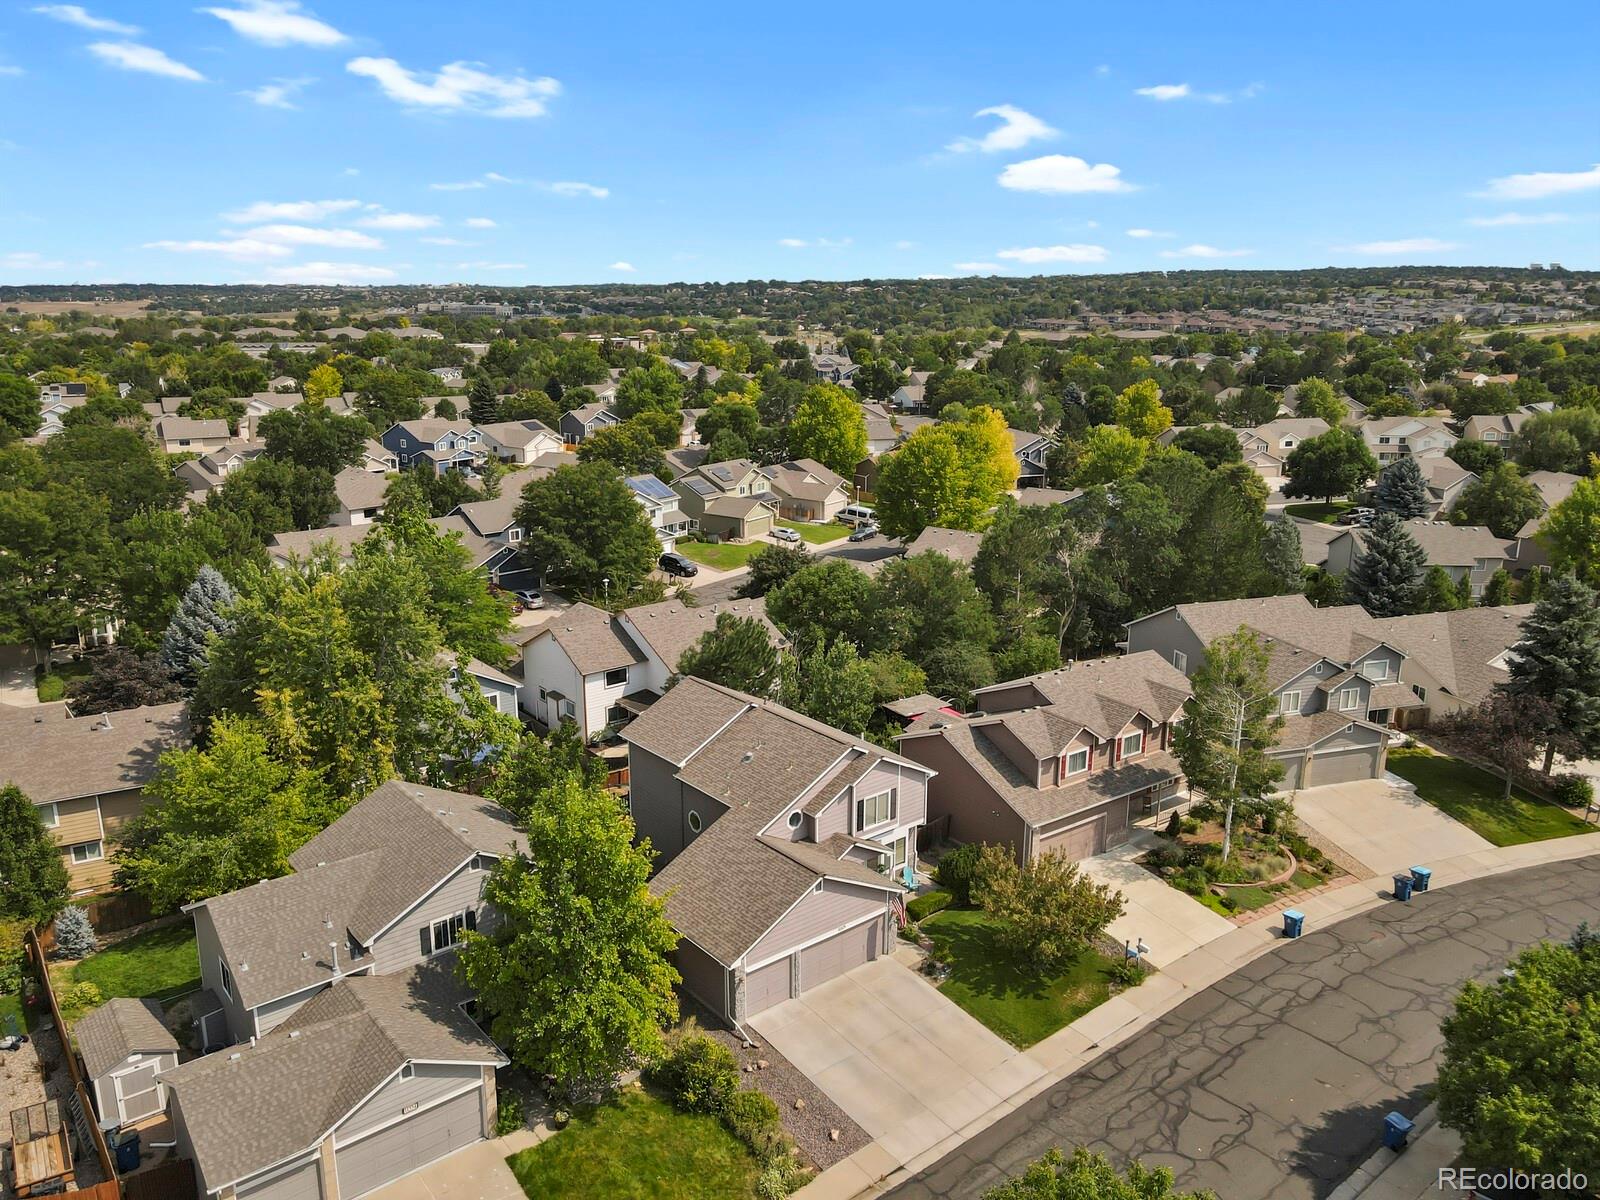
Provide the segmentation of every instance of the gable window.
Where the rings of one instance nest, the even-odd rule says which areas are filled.
[[[1360,688],[1345,688],[1340,691],[1338,704],[1341,711],[1351,711],[1360,707]]]
[[[71,847],[71,857],[74,864],[83,864],[103,859],[103,850],[102,843],[98,840],[76,844]]]
[[[1302,692],[1297,691],[1287,691],[1281,694],[1281,704],[1280,711],[1287,713],[1298,712],[1301,706],[1302,698]]]
[[[408,1081],[414,1078],[415,1073],[413,1064],[408,1062],[401,1067],[398,1074],[399,1081]]]
[[[1144,746],[1144,733],[1141,729],[1127,734],[1123,735],[1120,741],[1120,757],[1125,758],[1133,757],[1143,752]]]
[[[1172,664],[1176,669],[1186,672],[1187,666],[1187,657],[1186,653],[1178,650],[1173,650],[1171,656]]]
[[[468,909],[435,921],[430,926],[422,929],[424,954],[438,953],[459,943],[465,931],[476,930],[476,915],[474,910]]]
[[[226,996],[231,999],[233,998],[233,981],[231,973],[224,960],[219,956],[217,961],[219,970],[219,984]]]
[[[897,808],[897,789],[892,788],[886,791],[859,798],[856,802],[856,823],[858,831],[895,819]]]
[[[1428,693],[1426,688],[1413,684],[1412,689],[1418,700],[1426,702]]]
[[[788,828],[793,829],[798,829],[802,823],[803,817],[799,809],[790,813],[787,822]]]
[[[1068,776],[1080,773],[1088,769],[1090,752],[1086,747],[1070,751],[1062,757],[1062,774]]]
[[[1389,667],[1387,660],[1380,659],[1378,660],[1370,660],[1362,665],[1362,673],[1372,680],[1379,681],[1388,679]]]
[[[628,681],[628,671],[626,667],[607,670],[604,676],[604,683],[606,687],[624,686]]]

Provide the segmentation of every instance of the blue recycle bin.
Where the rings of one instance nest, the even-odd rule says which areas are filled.
[[[1412,876],[1408,874],[1393,876],[1393,895],[1397,901],[1408,902],[1412,896],[1414,884]]]
[[[1412,866],[1411,871],[1411,876],[1413,883],[1413,891],[1417,893],[1428,892],[1431,879],[1431,868],[1419,866]]]
[[[1385,1147],[1397,1151],[1405,1149],[1408,1142],[1408,1137],[1414,1126],[1412,1121],[1397,1112],[1389,1112],[1384,1119],[1383,1143]]]
[[[122,1134],[113,1146],[115,1166],[119,1172],[132,1172],[138,1169],[140,1162],[140,1134],[134,1130]]]
[[[1303,932],[1305,917],[1303,913],[1297,910],[1290,909],[1283,912],[1283,936],[1287,938],[1298,938]]]

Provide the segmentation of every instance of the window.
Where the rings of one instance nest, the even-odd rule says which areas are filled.
[[[1287,691],[1281,694],[1280,712],[1288,713],[1298,712],[1301,706],[1302,698],[1302,692],[1297,691]]]
[[[703,823],[699,813],[695,810],[690,810],[687,815],[687,824],[692,833],[699,833],[703,827]]]
[[[1370,660],[1362,665],[1361,672],[1370,679],[1376,681],[1388,679],[1389,667],[1387,660]]]
[[[1127,758],[1140,754],[1144,747],[1144,732],[1141,730],[1123,735],[1120,744],[1120,753],[1122,758]]]
[[[219,982],[224,994],[231,999],[233,995],[232,989],[233,981],[231,974],[224,960],[219,956],[217,961],[219,970]]]
[[[37,806],[37,811],[42,822],[47,828],[56,828],[59,824],[59,809],[58,804],[53,802]]]
[[[856,823],[858,831],[895,819],[897,808],[897,789],[891,789],[858,799],[856,803]]]
[[[606,687],[624,686],[628,681],[628,671],[626,667],[606,670],[604,677],[604,683]]]
[[[406,438],[399,438],[399,445],[401,449],[408,448],[408,442]]]
[[[1187,657],[1186,653],[1178,650],[1173,650],[1171,658],[1172,664],[1176,669],[1186,672],[1187,668]]]
[[[1089,763],[1089,749],[1081,748],[1069,752],[1063,756],[1062,765],[1062,774],[1066,776],[1074,775],[1087,770]]]
[[[1412,684],[1412,690],[1418,699],[1425,702],[1427,699],[1427,689],[1418,685]]]
[[[509,543],[514,544],[518,543],[521,539],[522,531],[514,527],[507,530]]]
[[[1348,711],[1357,709],[1360,704],[1361,693],[1358,687],[1345,688],[1340,691],[1338,704],[1341,711]]]
[[[459,943],[465,930],[476,930],[476,916],[474,910],[468,909],[433,922],[430,928],[423,928],[424,943],[428,948],[424,953],[438,953]]]
[[[541,703],[542,702],[546,701],[547,697],[546,689],[541,685],[538,689],[538,697]]]
[[[627,723],[631,718],[633,714],[621,704],[608,706],[605,719],[607,725],[615,726]]]
[[[73,845],[70,849],[72,860],[75,864],[82,864],[103,859],[103,850],[102,843],[98,840]]]
[[[563,699],[560,707],[561,717],[564,719],[575,719],[576,711],[575,705],[571,700]]]
[[[798,829],[802,823],[803,817],[802,813],[798,810],[790,813],[787,823],[789,829]]]
[[[892,862],[894,867],[898,868],[905,865],[908,845],[907,837],[902,837],[893,842],[893,851]]]

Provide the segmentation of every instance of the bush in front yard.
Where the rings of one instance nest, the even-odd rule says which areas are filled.
[[[1046,854],[1020,867],[1008,847],[984,846],[971,890],[975,902],[998,920],[997,941],[1031,971],[1052,972],[1081,954],[1125,908],[1122,894],[1083,875],[1076,864],[1057,854]]]
[[[497,1095],[498,1104],[495,1123],[495,1137],[504,1137],[524,1127],[524,1112],[521,1098],[513,1093],[500,1091]]]
[[[951,893],[943,891],[934,891],[915,897],[906,904],[907,915],[913,922],[919,922],[946,908],[952,903],[954,898]]]
[[[950,892],[956,904],[965,905],[971,903],[970,892],[974,873],[982,847],[975,843],[968,843],[951,849],[942,855],[935,870],[935,877],[938,883]]]
[[[1569,808],[1584,809],[1594,798],[1594,786],[1590,779],[1585,776],[1576,774],[1563,774],[1554,778],[1551,782],[1552,797],[1556,803]]]
[[[759,1200],[783,1200],[807,1181],[809,1172],[791,1156],[783,1156],[768,1163],[757,1178],[754,1191]]]
[[[764,1163],[785,1149],[786,1140],[780,1124],[778,1107],[771,1098],[758,1091],[738,1091],[728,1101],[723,1120],[730,1132],[743,1143]]]
[[[685,1111],[721,1115],[740,1085],[738,1065],[733,1052],[725,1045],[701,1033],[691,1032],[669,1044],[666,1055],[646,1069],[648,1081],[667,1092],[677,1106]]]

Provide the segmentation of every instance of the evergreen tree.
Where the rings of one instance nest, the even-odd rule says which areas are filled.
[[[39,924],[48,920],[66,904],[69,892],[69,877],[60,849],[54,842],[41,819],[37,808],[21,789],[13,785],[0,786],[0,917]]]
[[[233,628],[233,620],[229,612],[236,600],[236,593],[218,571],[208,565],[202,567],[187,590],[164,635],[161,647],[161,661],[185,686],[191,686],[205,664],[210,637],[225,637]]]
[[[1486,585],[1481,602],[1484,607],[1501,607],[1513,603],[1514,583],[1509,573],[1502,568],[1495,571]]]
[[[1472,598],[1470,573],[1465,573],[1455,581],[1455,599],[1457,608],[1468,608],[1472,606]]]
[[[1509,659],[1510,689],[1514,694],[1536,696],[1550,704],[1552,724],[1545,746],[1544,773],[1550,773],[1558,742],[1572,749],[1580,757],[1600,757],[1600,612],[1595,591],[1569,573],[1552,577],[1547,593],[1522,625],[1522,634]]]
[[[1398,460],[1383,469],[1378,477],[1374,493],[1376,506],[1380,511],[1393,513],[1405,520],[1427,516],[1432,508],[1424,478],[1414,458],[1406,457]]]
[[[708,630],[680,656],[677,668],[679,675],[689,675],[757,696],[769,696],[778,682],[779,660],[768,625],[760,619],[724,612],[719,614],[713,628]]]
[[[1462,606],[1458,602],[1456,586],[1443,566],[1433,565],[1424,574],[1416,603],[1416,612],[1438,612],[1451,611]]]
[[[1535,567],[1521,583],[1520,592],[1520,602],[1526,604],[1536,604],[1544,597],[1549,577],[1549,572],[1541,568]]]
[[[1367,532],[1363,549],[1357,556],[1346,578],[1346,588],[1351,600],[1362,605],[1375,618],[1407,615],[1417,611],[1418,592],[1427,566],[1425,553],[1398,517],[1391,513],[1381,513]]]
[[[474,426],[479,426],[495,423],[500,420],[500,404],[493,385],[487,376],[479,376],[472,385],[469,394],[468,416]]]
[[[69,905],[58,914],[53,924],[57,950],[66,959],[83,959],[94,953],[99,947],[98,940],[86,913],[82,908]]]
[[[1275,592],[1282,594],[1304,591],[1305,566],[1302,543],[1296,522],[1287,516],[1268,526],[1263,553],[1263,561],[1270,584]]]

